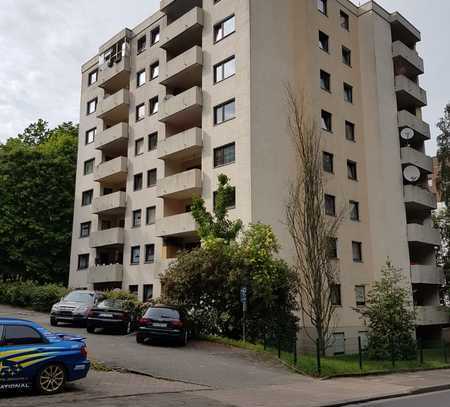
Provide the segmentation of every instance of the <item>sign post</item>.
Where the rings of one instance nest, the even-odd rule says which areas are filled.
[[[240,288],[240,300],[242,304],[243,308],[243,324],[242,329],[243,335],[243,340],[245,343],[246,339],[246,324],[247,304],[247,288],[248,287],[244,286]]]

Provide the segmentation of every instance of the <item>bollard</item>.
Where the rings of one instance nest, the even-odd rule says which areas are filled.
[[[321,367],[320,350],[320,342],[318,338],[316,341],[316,348],[317,366],[317,370],[320,377],[321,374]]]
[[[363,370],[363,367],[362,352],[361,338],[362,337],[358,336],[358,342],[359,358],[359,366],[360,370]]]
[[[295,337],[293,345],[293,354],[294,362],[294,366],[297,366],[297,342],[296,337]]]

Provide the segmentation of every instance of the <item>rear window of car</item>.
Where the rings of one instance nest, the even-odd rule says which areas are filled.
[[[146,311],[145,317],[152,319],[180,319],[180,314],[177,309],[167,308],[151,308]]]
[[[103,300],[105,301],[101,301],[97,306],[97,308],[107,309],[110,308],[120,310],[122,310],[124,306],[124,301],[120,300]]]
[[[85,303],[90,303],[94,302],[95,294],[91,292],[74,291],[70,293],[65,297],[64,296],[64,301],[76,302]]]

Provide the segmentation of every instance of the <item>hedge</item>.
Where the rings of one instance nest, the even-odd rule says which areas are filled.
[[[69,290],[62,286],[56,284],[38,285],[35,283],[26,281],[28,282],[0,282],[0,303],[2,304],[34,309],[32,310],[43,312],[50,312],[52,305],[59,301],[61,297],[65,296]]]

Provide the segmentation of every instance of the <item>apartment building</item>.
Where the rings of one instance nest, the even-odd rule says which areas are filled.
[[[229,214],[244,221],[270,223],[282,244],[282,257],[292,262],[293,249],[285,224],[285,205],[296,162],[287,128],[286,83],[290,83],[300,93],[306,114],[320,126],[323,138],[323,161],[327,179],[326,214],[333,217],[340,208],[350,208],[335,242],[334,255],[339,266],[339,277],[334,294],[337,313],[334,353],[350,351],[344,339],[366,334],[366,330],[353,307],[364,306],[368,290],[388,258],[402,270],[417,313],[417,333],[422,336],[435,338],[449,321],[447,310],[440,306],[439,291],[443,276],[435,261],[435,250],[440,245],[439,232],[432,227],[431,214],[437,201],[426,185],[432,169],[431,159],[425,155],[424,143],[430,138],[430,127],[421,119],[421,108],[427,104],[426,92],[419,86],[419,78],[425,67],[415,48],[421,37],[419,31],[398,12],[390,13],[371,1],[359,7],[346,0],[161,0],[160,10],[133,29],[124,29],[100,47],[97,54],[82,66],[81,114],[70,279],[69,286],[102,289],[123,288],[136,293],[141,300],[160,296],[159,277],[179,251],[200,245],[189,207],[194,193],[201,195],[212,210],[218,174],[227,174],[235,188],[235,203]]]

